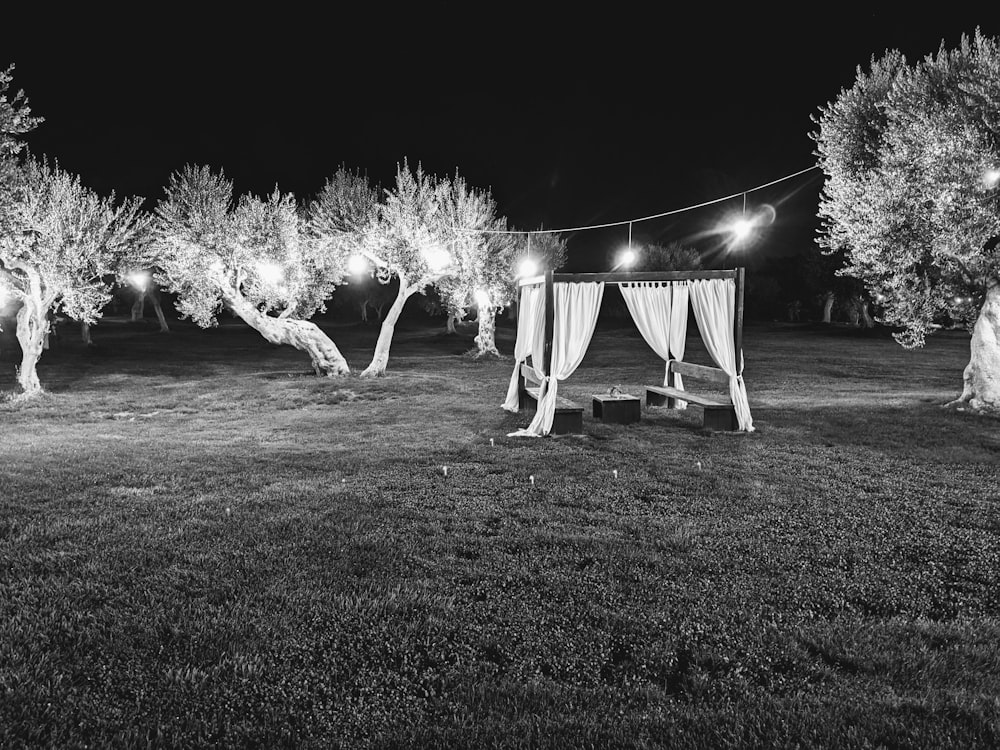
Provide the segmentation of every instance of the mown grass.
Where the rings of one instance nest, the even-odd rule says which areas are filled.
[[[939,408],[958,393],[969,338],[945,333],[919,352],[905,352],[888,339],[835,328],[747,327],[747,380],[758,432],[748,435],[703,432],[697,412],[647,411],[638,425],[604,425],[589,418],[589,396],[615,385],[636,393],[662,376],[662,364],[627,327],[600,330],[584,364],[560,392],[587,405],[584,435],[532,440],[505,437],[529,418],[500,410],[512,363],[462,357],[472,340],[417,326],[398,330],[386,379],[315,380],[304,358],[233,324],[205,333],[180,324],[170,336],[111,321],[95,329],[95,351],[65,339],[42,359],[43,398],[0,406],[0,745],[105,746],[521,747],[988,747],[1000,744],[1000,512],[1000,421]],[[326,325],[355,368],[364,367],[376,335],[372,328]],[[0,341],[0,389],[13,389],[10,341]],[[689,359],[706,361],[695,336],[689,340]],[[511,330],[500,328],[501,349],[511,351]]]

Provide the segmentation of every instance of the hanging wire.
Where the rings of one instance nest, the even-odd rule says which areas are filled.
[[[482,234],[527,234],[530,239],[530,234],[546,234],[582,231],[619,226],[656,219],[689,211],[730,200],[743,195],[745,212],[746,194],[766,188],[783,181],[797,177],[819,167],[819,165],[814,165],[807,168],[746,190],[700,203],[660,213],[637,218],[599,224],[564,228],[531,230],[508,230],[458,229],[463,232]]]

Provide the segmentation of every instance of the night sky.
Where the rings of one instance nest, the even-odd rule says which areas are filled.
[[[979,25],[988,36],[1000,36],[1000,18],[982,11],[913,11],[907,16],[817,4],[796,12],[706,10],[664,5],[656,12],[541,10],[537,6],[458,4],[396,14],[389,6],[359,3],[349,14],[270,4],[267,15],[206,15],[203,7],[159,6],[160,12],[125,17],[44,13],[3,18],[0,65],[15,64],[14,87],[25,89],[34,111],[47,121],[27,139],[32,151],[54,157],[98,191],[158,198],[170,173],[188,162],[223,167],[239,191],[268,192],[275,184],[305,200],[342,164],[368,172],[373,181],[388,187],[403,157],[435,174],[462,173],[471,184],[491,188],[502,212],[519,228],[556,228],[631,219],[735,194],[813,165],[810,116],[854,81],[856,67],[895,47],[912,60],[936,51],[942,40],[951,48]],[[818,170],[747,197],[751,208],[762,200],[777,206],[776,222],[740,262],[773,261],[813,242],[821,176]],[[702,235],[726,212],[742,208],[738,199],[712,208],[632,226],[636,240],[712,243]],[[603,270],[607,253],[627,241],[627,227],[571,235],[570,270]]]

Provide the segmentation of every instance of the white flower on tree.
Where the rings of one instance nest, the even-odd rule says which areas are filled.
[[[959,50],[942,50],[910,67],[898,51],[873,61],[869,73],[859,69],[856,83],[819,112],[816,139],[820,164],[827,175],[819,210],[824,223],[820,244],[830,251],[843,250],[848,261],[843,273],[863,280],[870,293],[880,301],[884,322],[904,328],[896,339],[906,347],[920,346],[938,318],[949,317],[973,324],[970,361],[964,372],[964,390],[956,403],[967,403],[974,409],[1000,411],[1000,196],[988,174],[1000,165],[1000,51],[996,42],[976,33],[973,39],[963,38]],[[974,303],[955,304],[955,299],[975,299]]]
[[[309,317],[324,309],[324,303],[344,275],[341,255],[328,252],[305,233],[305,221],[292,195],[275,191],[265,199],[245,195],[234,201],[232,183],[221,173],[215,174],[207,167],[189,166],[171,176],[165,196],[156,207],[151,248],[157,269],[156,281],[176,295],[178,312],[203,327],[213,326],[223,305],[260,333],[269,343],[289,345],[309,354],[316,374],[331,376],[349,374],[348,364],[335,344]]]
[[[22,349],[22,360],[18,373],[18,383],[26,395],[42,390],[36,369],[49,329],[49,316],[59,311],[88,325],[96,322],[111,295],[110,279],[114,277],[129,248],[139,242],[148,219],[141,214],[139,200],[130,199],[117,206],[114,196],[103,198],[81,184],[80,179],[44,161],[29,159],[8,172],[7,191],[0,235],[0,281],[20,306],[17,313],[17,337]]]

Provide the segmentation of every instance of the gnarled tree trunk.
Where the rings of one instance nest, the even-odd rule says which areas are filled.
[[[447,318],[446,329],[446,334],[457,334],[457,324],[459,320],[458,316],[453,314],[448,314]]]
[[[478,314],[478,334],[475,338],[477,349],[476,357],[491,356],[499,357],[501,356],[496,346],[495,339],[495,323],[496,309],[492,306],[480,306]]]
[[[822,323],[831,323],[832,321],[831,316],[833,307],[835,300],[835,296],[833,292],[828,292],[822,297],[823,305],[823,312]]]
[[[144,317],[144,308],[146,295],[145,291],[137,291],[135,300],[131,309],[131,322],[136,322],[141,321]]]
[[[230,309],[271,343],[279,345],[289,345],[308,354],[311,358],[313,367],[317,375],[334,376],[349,374],[349,366],[337,347],[316,324],[309,321],[286,318],[276,318],[261,313],[234,289],[223,289],[223,299]]]
[[[40,300],[28,297],[24,301],[16,316],[16,335],[22,351],[22,361],[17,373],[18,384],[26,395],[33,395],[42,391],[37,372],[37,363],[42,354],[49,326],[45,312],[46,308]]]
[[[964,371],[964,385],[962,395],[948,405],[967,403],[974,410],[981,411],[1000,412],[1000,281],[996,281],[988,287],[984,303],[974,327],[970,346],[971,354],[970,361]]]
[[[152,304],[160,326],[159,332],[164,333],[169,333],[170,331],[169,327],[166,321],[164,313],[161,305],[159,292],[155,287],[147,291],[149,297]]]
[[[868,301],[863,298],[859,300],[859,308],[861,320],[861,326],[864,328],[874,328],[874,321],[871,315]]]
[[[93,346],[93,343],[91,335],[91,325],[85,321],[81,321],[81,338],[84,344],[88,346]]]
[[[401,277],[399,288],[396,297],[388,311],[383,318],[373,357],[368,367],[361,373],[361,377],[380,377],[384,375],[386,370],[395,326],[401,314],[407,299],[420,288],[413,286],[407,287],[405,278]]]

